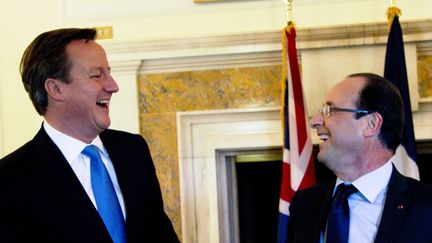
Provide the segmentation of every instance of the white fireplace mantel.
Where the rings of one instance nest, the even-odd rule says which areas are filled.
[[[198,112],[177,112],[177,119],[179,150],[179,167],[182,222],[183,242],[193,243],[204,242],[213,243],[226,242],[228,231],[224,231],[223,218],[223,213],[220,209],[218,193],[221,185],[217,178],[217,166],[216,151],[230,149],[245,150],[253,148],[267,148],[281,146],[282,138],[279,108],[261,108],[257,109],[223,110]]]

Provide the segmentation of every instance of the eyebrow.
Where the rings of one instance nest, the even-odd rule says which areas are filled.
[[[104,67],[98,66],[93,66],[95,67],[91,67],[86,71],[89,72],[100,71],[101,73],[104,69]],[[108,68],[108,72],[111,72],[111,68],[109,66]]]

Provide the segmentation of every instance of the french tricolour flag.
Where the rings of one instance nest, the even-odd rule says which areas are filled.
[[[405,119],[405,124],[402,141],[398,148],[394,157],[393,158],[393,162],[399,171],[403,174],[419,180],[419,170],[416,161],[416,146],[414,133],[410,97],[409,92],[407,72],[405,59],[402,30],[399,21],[400,10],[396,8],[390,8],[389,11],[393,10],[394,17],[391,23],[391,27],[388,38],[385,62],[384,77],[396,85],[400,92],[404,103]]]

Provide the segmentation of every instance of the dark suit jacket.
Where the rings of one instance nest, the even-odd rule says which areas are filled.
[[[0,243],[17,242],[91,243],[112,242],[106,229],[97,211],[68,163],[60,151],[47,134],[42,127],[33,139],[14,152],[0,160]],[[141,136],[112,130],[106,130],[99,135],[112,160],[124,199],[126,211],[126,229],[128,243],[155,242],[179,242],[171,223],[164,211],[160,188],[147,144]]]
[[[402,175],[393,166],[393,171],[389,182],[387,195],[385,201],[384,209],[376,237],[375,242],[380,243],[388,242],[391,243],[412,243],[432,242],[432,187]],[[308,189],[296,192],[290,207],[290,217],[288,227],[288,242],[308,243],[315,242],[319,242],[320,237],[320,233],[325,226],[330,205],[335,181],[321,184]]]

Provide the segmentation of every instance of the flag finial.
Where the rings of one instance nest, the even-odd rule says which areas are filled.
[[[396,0],[388,0],[390,1],[389,4],[390,4],[388,10],[386,12],[387,17],[388,21],[388,28],[390,29],[392,25],[393,21],[393,18],[394,20],[395,16],[399,16],[401,15],[401,11],[400,9],[396,7]]]
[[[292,1],[294,0],[283,0],[283,1],[286,5],[287,17],[287,21],[288,25],[293,25],[293,20],[292,5]]]
[[[388,21],[388,25],[389,29],[390,29],[393,22],[393,20],[396,16],[400,16],[401,14],[401,10],[398,8],[394,6],[390,6],[386,12],[387,17]]]

